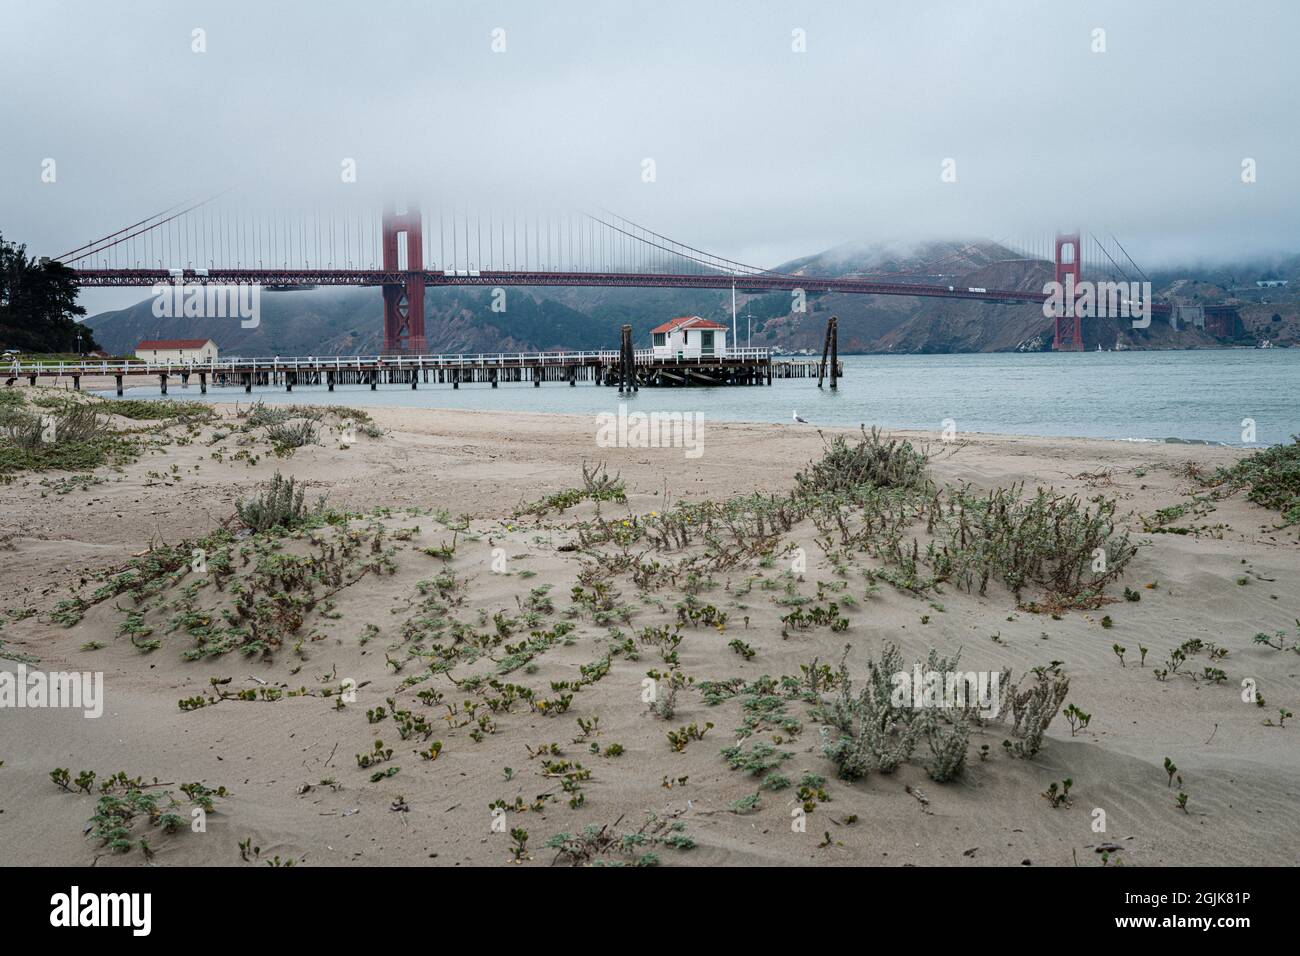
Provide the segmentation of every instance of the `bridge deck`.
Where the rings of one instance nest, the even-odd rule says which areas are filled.
[[[321,286],[394,286],[418,278],[426,287],[455,286],[692,288],[725,290],[734,287],[745,292],[757,294],[784,291],[906,296],[952,299],[992,303],[1042,305],[1049,295],[1039,290],[1012,290],[944,285],[866,277],[825,277],[768,273],[738,275],[726,272],[678,273],[555,272],[515,270],[388,270],[287,268],[281,269],[225,268],[199,269],[77,268],[74,280],[83,287],[153,286],[172,284],[195,285],[252,285],[272,289],[306,289]],[[1228,314],[1236,311],[1236,304],[1219,303],[1203,305],[1206,314]],[[1169,302],[1155,302],[1151,307],[1153,314],[1168,315],[1174,307]]]

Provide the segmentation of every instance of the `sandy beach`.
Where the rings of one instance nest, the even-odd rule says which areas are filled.
[[[835,434],[859,440],[859,431],[706,422],[698,459],[677,448],[598,447],[590,417],[375,408],[371,435],[326,419],[317,442],[281,458],[255,442],[238,458],[239,409],[220,405],[215,420],[172,429],[134,461],[73,486],[58,471],[11,475],[0,502],[0,577],[3,587],[0,669],[103,673],[103,716],[47,707],[0,710],[0,855],[7,864],[253,864],[550,865],[574,861],[555,837],[593,827],[637,837],[596,857],[636,863],[649,851],[661,865],[1296,865],[1295,810],[1300,793],[1300,725],[1278,717],[1300,702],[1300,588],[1296,531],[1238,494],[1205,503],[1191,476],[1236,462],[1244,451],[1211,446],[931,433],[889,435],[929,449],[929,480],[982,495],[1013,486],[1114,500],[1116,531],[1128,533],[1137,553],[1092,606],[1050,608],[1032,586],[1018,599],[996,578],[982,594],[947,581],[916,592],[876,573],[878,556],[839,548],[835,532],[806,517],[753,545],[659,547],[648,529],[671,509],[749,495],[786,495]],[[816,660],[860,679],[891,642],[907,664],[960,651],[960,669],[1028,678],[1036,666],[1069,675],[1065,702],[1090,717],[1082,727],[1057,714],[1035,754],[1013,757],[1004,720],[973,726],[963,769],[942,783],[927,771],[925,746],[895,769],[843,780],[825,750],[826,722],[799,679]],[[224,590],[271,552],[313,556],[323,581],[300,610],[294,639],[257,653],[183,654],[195,645],[185,617],[229,605],[200,572],[180,570],[142,604],[127,592],[92,601],[110,575],[150,552],[231,528],[237,500],[256,494],[279,471],[351,518],[259,550],[235,535]],[[105,779],[119,772],[179,801],[183,825],[170,834],[136,819],[126,828],[150,846],[117,853],[87,830]],[[580,498],[562,509],[529,506],[583,483],[584,464],[621,479],[626,500]],[[181,786],[194,781],[218,794],[197,833]],[[791,611],[833,605],[844,627],[792,624]],[[96,772],[94,787],[57,786],[55,769]],[[1187,665],[1161,680],[1153,674],[1190,641]],[[760,743],[776,753],[760,773],[741,762]],[[667,718],[655,712],[676,672],[683,683]],[[1175,520],[1153,519],[1161,509],[1190,504]],[[1043,796],[1070,779],[1068,801]],[[76,615],[59,614],[60,602],[81,599]],[[1281,631],[1279,650],[1253,638]]]

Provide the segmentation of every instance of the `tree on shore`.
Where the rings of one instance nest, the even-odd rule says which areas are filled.
[[[85,315],[85,309],[77,303],[78,290],[72,270],[58,262],[41,262],[26,255],[26,246],[6,242],[0,234],[0,348],[34,352],[60,352],[91,351],[99,349],[91,329],[75,321],[76,317]]]

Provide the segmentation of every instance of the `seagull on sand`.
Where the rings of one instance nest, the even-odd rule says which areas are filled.
[[[792,413],[793,421],[799,423],[808,423],[806,419],[802,418],[798,414],[796,409]]]

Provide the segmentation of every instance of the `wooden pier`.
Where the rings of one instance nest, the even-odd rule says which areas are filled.
[[[728,349],[717,354],[696,357],[656,358],[652,349],[631,350],[629,338],[619,350],[560,352],[304,357],[221,358],[205,363],[160,363],[137,360],[30,363],[14,360],[6,372],[8,386],[25,377],[33,387],[40,378],[69,379],[78,391],[83,377],[114,377],[118,396],[123,394],[126,378],[155,377],[165,395],[170,381],[187,385],[196,378],[204,394],[209,385],[242,387],[249,393],[256,387],[276,387],[292,391],[295,386],[325,386],[332,391],[336,385],[389,386],[451,385],[454,390],[465,384],[532,383],[535,388],[545,383],[576,385],[580,382],[632,391],[643,387],[738,386],[771,385],[774,379],[821,379],[828,368],[814,358],[775,357],[766,349]],[[844,373],[837,356],[830,367],[832,383]]]

